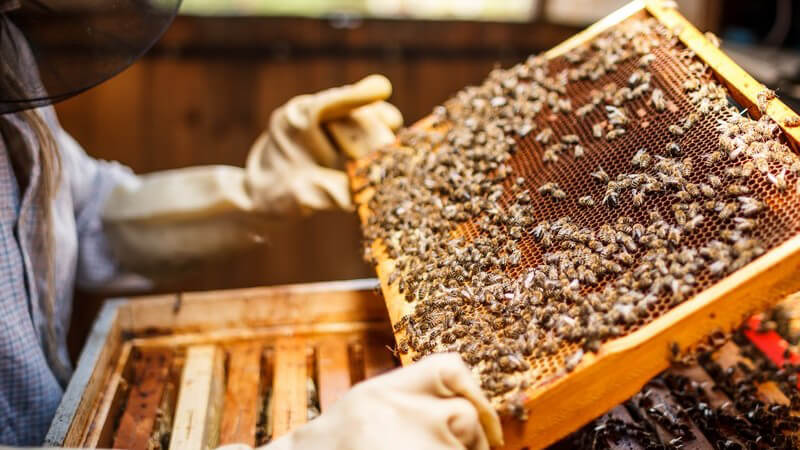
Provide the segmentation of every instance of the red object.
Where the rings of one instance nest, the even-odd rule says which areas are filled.
[[[779,367],[782,367],[784,363],[789,362],[795,364],[800,364],[800,355],[796,352],[789,350],[789,344],[775,331],[759,331],[761,323],[761,316],[757,315],[748,319],[744,332],[745,336],[768,358]],[[797,386],[800,387],[800,381]]]

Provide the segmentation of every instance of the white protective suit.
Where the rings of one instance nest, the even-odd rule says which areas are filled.
[[[165,171],[141,176],[133,183],[120,185],[111,193],[103,212],[103,220],[116,257],[125,268],[141,273],[151,273],[155,267],[161,270],[167,265],[181,265],[194,260],[246,247],[263,239],[264,221],[278,217],[305,213],[315,210],[352,208],[347,177],[340,169],[345,160],[327,136],[325,128],[329,126],[347,157],[358,157],[366,151],[392,142],[395,130],[402,125],[402,117],[397,109],[382,101],[391,95],[391,84],[384,76],[373,75],[351,85],[297,97],[272,113],[267,129],[256,141],[250,151],[245,169],[231,166],[203,166]]]

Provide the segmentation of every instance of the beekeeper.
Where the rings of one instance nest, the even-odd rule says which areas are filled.
[[[345,159],[391,141],[403,118],[393,106],[383,102],[392,92],[388,79],[373,75],[354,84],[294,98],[273,113],[264,133],[254,142],[244,168],[209,165],[137,176],[120,164],[92,159],[59,124],[52,105],[114,76],[146,51],[171,23],[181,0],[0,0],[0,134],[0,414],[0,445],[40,445],[72,373],[65,343],[71,313],[73,288],[104,289],[147,285],[147,274],[242,247],[262,239],[265,220],[327,209],[352,208],[346,176],[340,169]],[[498,418],[470,372],[456,354],[430,357],[417,364],[359,384],[327,413],[266,447],[285,449],[356,448],[483,449],[502,440]],[[67,13],[70,20],[60,20],[58,32],[84,47],[78,58],[46,44],[54,42],[48,20]],[[333,121],[350,139],[341,151],[330,142],[322,126]]]

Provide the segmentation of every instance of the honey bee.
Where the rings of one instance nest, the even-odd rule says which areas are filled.
[[[733,221],[735,225],[735,229],[739,231],[751,231],[755,229],[756,225],[756,221],[753,219],[744,218],[740,217],[734,217]]]
[[[658,112],[663,112],[666,108],[666,102],[664,94],[662,90],[658,88],[653,90],[651,97],[651,102],[654,108]]]
[[[615,140],[625,134],[625,129],[621,128],[616,128],[609,131],[606,135],[606,139],[609,141]]]
[[[714,276],[720,276],[724,274],[730,263],[730,261],[727,257],[723,259],[720,259],[713,262],[709,267],[709,272]]]
[[[650,84],[648,83],[642,83],[634,88],[631,93],[631,97],[636,98],[642,97],[649,89],[650,91]]]
[[[638,66],[644,68],[646,67],[656,59],[655,55],[651,53],[647,53],[640,58],[638,62]]]
[[[609,182],[610,178],[608,174],[606,173],[602,167],[598,167],[597,171],[591,173],[592,178],[594,178],[598,183],[602,184],[606,184]]]
[[[613,126],[617,127],[620,126],[624,126],[628,124],[630,120],[625,113],[623,109],[615,106],[607,105],[606,109],[608,116],[609,123]]]
[[[682,152],[681,148],[678,143],[674,142],[670,142],[666,144],[666,151],[673,156],[679,156],[683,153]]]
[[[686,212],[682,210],[678,209],[677,208],[674,212],[674,216],[677,223],[682,226],[686,224],[688,220],[688,218]]]
[[[729,218],[739,209],[739,205],[734,202],[729,202],[727,203],[723,203],[721,207],[718,212],[718,217],[723,220],[725,220]]]
[[[789,117],[785,119],[783,123],[785,127],[792,128],[799,127],[800,125],[800,117],[796,116]]]
[[[558,109],[563,112],[572,112],[572,105],[570,99],[566,98],[560,98],[558,102]]]
[[[800,160],[794,160],[790,165],[790,172],[794,174],[796,176],[800,176]]]
[[[607,206],[611,208],[616,208],[614,207],[618,206],[619,201],[617,192],[613,191],[614,190],[610,190],[608,191],[607,191],[603,199],[603,203]]]
[[[757,155],[753,160],[756,168],[763,174],[766,174],[769,170],[769,165],[768,160],[764,157],[760,157]]]
[[[722,185],[722,180],[717,176],[713,174],[709,174],[707,177],[709,184],[714,188],[718,188]]]
[[[738,199],[741,205],[740,208],[741,213],[746,217],[750,217],[760,212],[763,208],[763,204],[759,201],[751,197],[741,196]]]
[[[699,215],[696,215],[686,222],[685,228],[689,231],[692,231],[700,225],[701,225],[705,218],[702,214],[697,214]]]
[[[709,114],[712,110],[712,104],[710,99],[706,97],[702,97],[704,98],[701,98],[699,103],[697,106],[698,111],[703,114]]]
[[[694,78],[690,78],[685,81],[684,82],[682,86],[685,91],[692,91],[696,90],[700,88],[700,82],[696,79]]]
[[[715,47],[719,48],[721,46],[721,42],[720,38],[713,33],[709,31],[704,33],[704,35],[709,42]]]
[[[687,191],[686,190],[682,190],[675,193],[675,197],[681,201],[683,202],[687,202],[691,200],[692,198],[691,194]]]
[[[654,182],[649,182],[645,183],[641,186],[641,190],[645,193],[655,193],[664,191],[664,185],[660,182],[656,181]]]
[[[724,240],[729,242],[734,243],[742,239],[742,233],[737,230],[722,230],[720,233],[720,237]]]
[[[707,198],[713,198],[716,194],[716,193],[713,187],[707,184],[703,183],[702,182],[699,186],[700,192]]]
[[[725,174],[730,178],[743,178],[742,169],[740,166],[735,166],[733,167],[727,167],[725,170]]]
[[[639,207],[640,207],[644,204],[645,198],[645,194],[642,192],[637,190],[633,190],[632,195],[632,199],[634,206]]]
[[[673,124],[668,127],[668,130],[672,135],[677,136],[681,136],[684,134],[684,130],[678,125]]]
[[[636,85],[644,81],[645,73],[644,71],[640,70],[636,70],[629,76],[628,80],[628,84],[632,86]]]
[[[693,112],[689,114],[683,119],[681,126],[684,130],[687,130],[693,127],[696,122],[700,119],[699,115]]]
[[[577,116],[582,118],[595,109],[595,105],[591,103],[587,103],[576,110],[575,113]]]
[[[705,161],[707,165],[713,165],[717,164],[722,161],[724,156],[722,152],[718,151],[712,151],[714,152],[709,153],[704,156]]]
[[[553,131],[552,129],[548,127],[539,132],[535,138],[536,141],[542,144],[548,144],[552,138],[553,136]]]
[[[624,102],[633,98],[633,94],[631,88],[626,86],[621,88],[614,93],[611,103],[616,106],[621,106]]]
[[[689,65],[689,70],[695,74],[697,75],[701,75],[705,73],[707,69],[707,66],[703,63],[699,61],[696,61]]]
[[[580,142],[580,138],[575,134],[569,134],[561,137],[561,141],[565,143],[566,144],[572,145],[577,144]]]
[[[772,90],[766,88],[757,94],[757,105],[760,112],[766,112],[768,104],[772,99],[776,98],[776,93]]]
[[[632,266],[635,261],[634,257],[626,251],[622,251],[614,254],[614,258],[622,264],[628,266]]]
[[[688,194],[692,197],[697,197],[701,195],[701,191],[699,185],[692,183],[685,183],[684,188]]]
[[[592,89],[589,94],[591,103],[595,105],[598,105],[602,103],[604,99],[604,93],[596,89]]]
[[[637,151],[634,155],[631,161],[632,166],[636,168],[643,169],[649,166],[652,159],[650,155],[648,154],[646,149],[642,148]]]
[[[750,188],[744,185],[732,184],[727,187],[726,191],[728,194],[734,196],[738,196],[745,195],[750,193]]]
[[[604,128],[602,123],[597,123],[592,126],[592,134],[594,138],[601,138],[603,135],[603,128]]]
[[[542,161],[545,163],[552,163],[557,162],[560,158],[558,154],[554,149],[550,148],[547,148],[543,153],[542,157]]]
[[[578,159],[582,158],[585,154],[585,149],[583,146],[579,145],[575,145],[573,149],[573,152],[574,158]]]
[[[553,191],[559,187],[557,183],[551,182],[546,182],[543,184],[538,188],[538,192],[543,195],[552,193]],[[540,226],[542,225],[541,223]]]
[[[784,169],[777,175],[775,175],[770,172],[768,172],[766,176],[770,183],[774,185],[779,191],[785,191],[788,187],[786,179],[786,169]]]
[[[591,195],[587,195],[587,196],[580,197],[578,200],[578,204],[581,206],[586,207],[593,207],[595,204],[594,200]]]
[[[515,250],[509,256],[508,261],[509,265],[514,266],[520,265],[519,264],[521,260],[521,253],[519,250]]]
[[[676,246],[680,245],[681,237],[682,234],[680,229],[677,227],[671,227],[667,236],[667,241]]]
[[[524,137],[526,136],[536,128],[536,127],[535,123],[528,122],[524,122],[526,123],[523,123],[519,126],[515,130],[520,137]]]

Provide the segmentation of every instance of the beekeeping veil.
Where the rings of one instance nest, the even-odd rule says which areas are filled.
[[[168,27],[177,11],[181,0],[0,0],[0,67],[3,71],[0,89],[0,114],[42,106],[63,100],[101,83],[125,69],[150,48]]]

